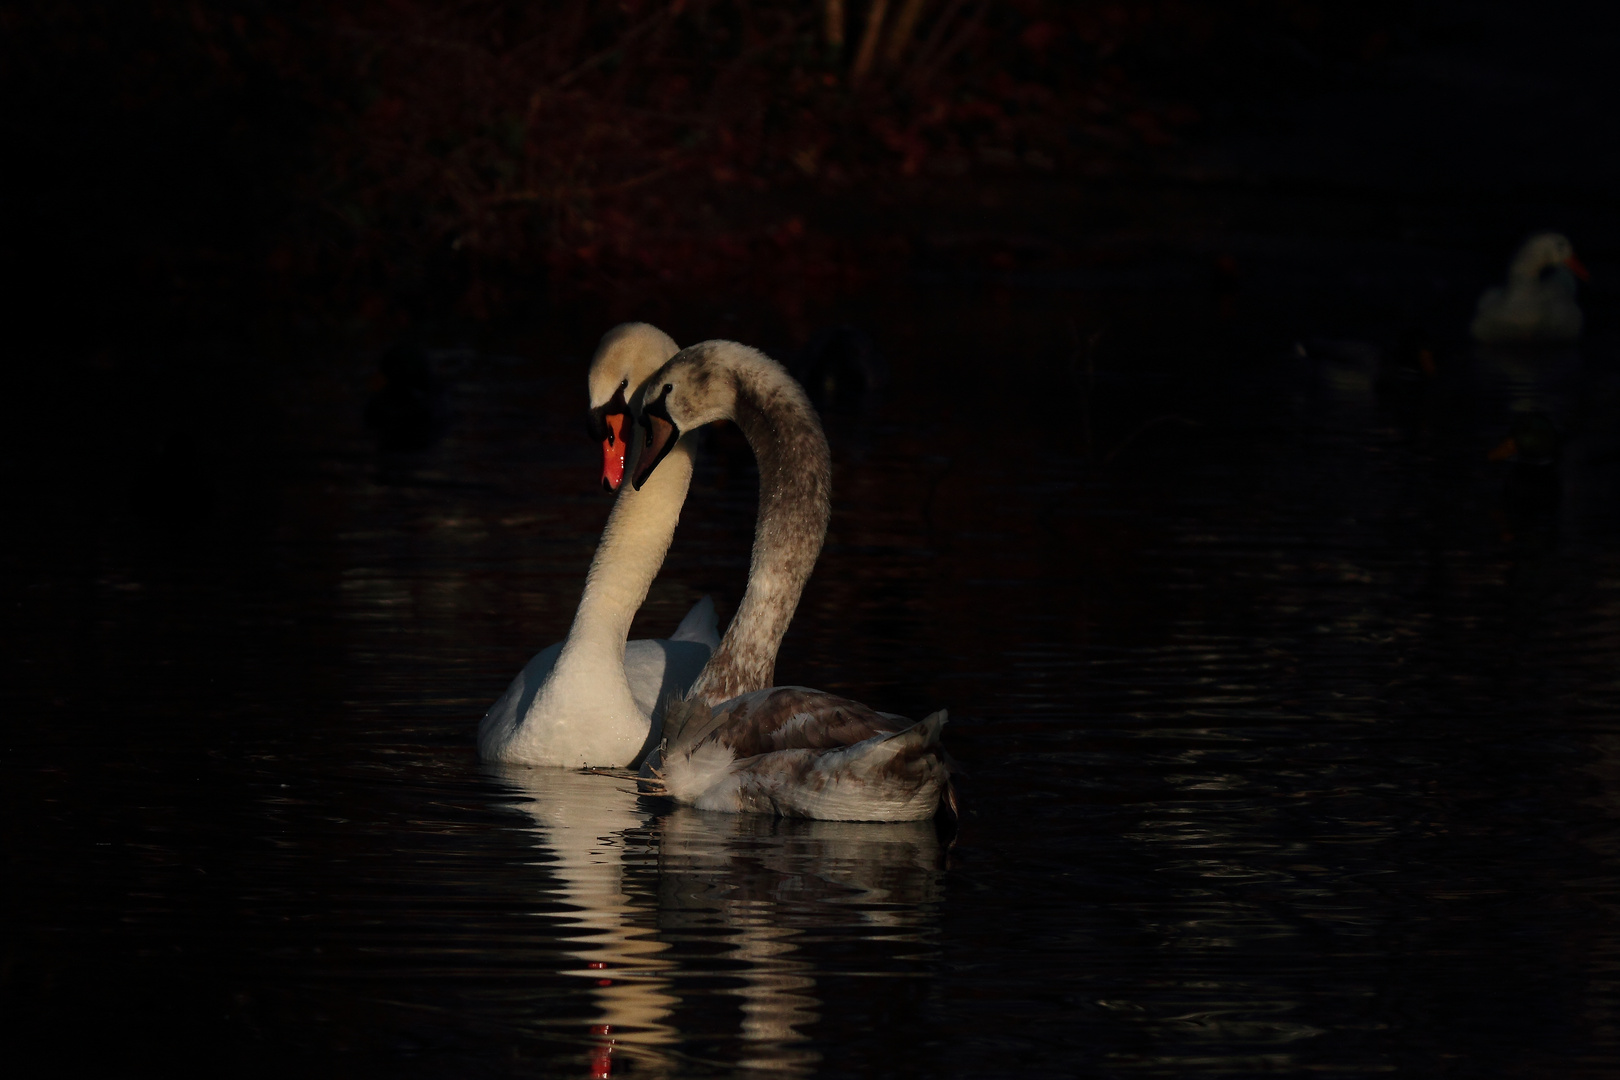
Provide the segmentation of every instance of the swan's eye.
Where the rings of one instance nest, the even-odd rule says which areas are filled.
[[[627,377],[622,380],[620,385],[618,389],[622,392],[627,389],[628,385],[628,379]]]
[[[674,384],[666,383],[663,388],[663,392],[666,394],[672,391]]]

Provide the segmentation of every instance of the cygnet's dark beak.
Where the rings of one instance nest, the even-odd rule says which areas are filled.
[[[682,433],[669,416],[667,409],[668,386],[657,400],[646,406],[640,418],[640,425],[644,431],[645,442],[637,461],[633,482],[635,489],[639,491],[655,468],[673,448]]]

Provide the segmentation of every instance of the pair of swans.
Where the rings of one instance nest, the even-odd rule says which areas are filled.
[[[822,691],[773,686],[775,656],[822,546],[830,514],[830,458],[824,434],[804,391],[779,364],[748,346],[716,340],[680,350],[668,336],[647,324],[625,324],[603,337],[589,375],[592,420],[604,444],[604,485],[612,488],[623,478],[634,418],[642,433],[631,484],[622,487],[593,561],[568,639],[533,658],[479,725],[479,750],[485,760],[527,765],[621,767],[642,763],[645,789],[703,809],[840,820],[915,820],[931,817],[950,793],[948,762],[939,745],[944,711],[916,723]],[[669,546],[691,479],[695,431],[722,418],[736,423],[755,451],[762,485],[747,592],[723,639],[717,637],[712,604],[700,602],[670,640],[626,642],[630,625]]]

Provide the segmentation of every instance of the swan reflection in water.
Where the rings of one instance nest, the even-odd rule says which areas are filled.
[[[566,770],[493,765],[492,771],[524,797],[518,805],[535,820],[538,845],[555,860],[545,864],[556,882],[556,896],[569,910],[557,916],[567,955],[578,961],[562,971],[580,977],[595,1001],[590,1076],[610,1076],[616,1055],[634,1056],[641,1071],[673,1069],[683,1041],[682,1016],[715,1015],[715,994],[739,998],[741,1020],[727,1065],[796,1074],[810,1071],[819,1058],[804,1030],[820,1017],[816,961],[801,950],[800,936],[807,930],[850,938],[921,943],[928,952],[935,937],[942,886],[943,852],[931,822],[861,823],[798,820],[662,807],[633,793],[621,779]],[[716,990],[717,975],[741,984]],[[717,957],[711,947],[718,939],[730,947]],[[849,974],[847,957],[840,958],[839,974]]]

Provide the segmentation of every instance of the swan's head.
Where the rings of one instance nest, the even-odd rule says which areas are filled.
[[[636,464],[633,482],[638,491],[684,433],[716,421],[734,417],[738,385],[726,366],[740,362],[767,365],[779,369],[777,363],[754,349],[732,342],[702,342],[679,352],[642,385],[631,405],[645,440]]]
[[[1585,281],[1589,276],[1587,270],[1576,256],[1572,244],[1564,235],[1553,232],[1542,232],[1530,236],[1516,254],[1510,267],[1509,273],[1511,278],[1525,280],[1538,280],[1549,270],[1564,269]]]
[[[588,377],[589,411],[588,421],[592,437],[601,441],[603,450],[602,484],[605,490],[615,491],[623,480],[630,429],[629,404],[643,383],[679,351],[675,342],[664,332],[646,323],[625,323],[611,329],[603,336],[592,361]]]

